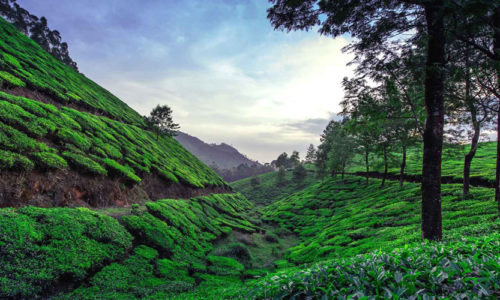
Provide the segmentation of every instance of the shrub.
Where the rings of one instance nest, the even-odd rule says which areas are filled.
[[[278,243],[279,241],[279,239],[275,234],[271,233],[266,233],[264,237],[264,240],[270,243]]]
[[[218,256],[207,256],[207,260],[209,264],[208,267],[209,272],[217,275],[232,276],[236,276],[241,275],[245,268],[243,265],[234,259],[226,257]]]
[[[0,79],[2,79],[6,81],[9,84],[14,86],[25,87],[26,85],[22,80],[13,75],[9,73],[4,71],[0,71]]]
[[[40,152],[32,154],[32,157],[37,167],[43,170],[54,169],[64,169],[68,167],[66,160],[65,160],[56,154],[48,152]]]
[[[31,162],[28,158],[18,154],[14,153],[8,151],[0,150],[0,169],[8,170],[12,170],[28,172],[32,170],[34,166],[33,162]]]
[[[107,171],[103,168],[96,162],[91,159],[79,154],[67,151],[65,151],[62,155],[67,159],[74,168],[78,170],[84,172],[107,176]]]
[[[103,160],[102,160],[108,171],[108,174],[114,174],[117,176],[123,177],[124,178],[131,182],[135,183],[139,183],[141,182],[141,178],[136,175],[131,168],[121,165],[117,162],[115,160],[109,159],[105,159]]]
[[[213,253],[218,256],[230,257],[236,259],[241,262],[245,264],[250,264],[252,258],[249,250],[247,246],[241,243],[232,243],[228,244],[223,247],[218,249]]]
[[[42,290],[56,285],[63,278],[75,283],[89,275],[90,271],[103,266],[106,262],[120,259],[132,245],[132,237],[115,219],[84,209],[57,208],[49,209],[30,207],[20,209],[0,209],[0,246],[2,253],[0,257],[0,298],[32,299],[40,295]]]

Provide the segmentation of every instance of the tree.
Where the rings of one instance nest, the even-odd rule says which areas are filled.
[[[495,71],[490,78],[478,82],[482,88],[489,92],[497,98],[497,103],[494,107],[490,107],[491,111],[496,114],[497,122],[497,149],[496,168],[495,191],[495,199],[498,204],[498,216],[500,219],[500,0],[477,0],[475,1],[453,1],[455,16],[454,22],[450,32],[459,39],[469,45],[476,51],[482,54],[488,61],[489,68]]]
[[[316,157],[316,150],[313,144],[309,144],[311,145],[308,148],[307,153],[305,157],[305,162],[307,163],[311,163],[315,161]]]
[[[255,187],[259,185],[260,185],[261,182],[259,177],[257,175],[253,175],[255,176],[252,176],[251,180],[250,184],[251,182],[251,186]]]
[[[164,134],[171,137],[176,136],[176,132],[180,129],[179,125],[173,122],[172,111],[170,107],[166,105],[160,106],[162,105],[157,105],[151,112],[149,117],[147,119],[151,125],[156,134],[156,138],[158,141],[159,134]]]
[[[292,154],[289,159],[289,166],[291,167],[296,166],[300,164],[300,156],[298,151],[293,151]]]
[[[285,151],[284,153],[280,154],[276,160],[272,162],[277,168],[282,168],[280,167],[287,168],[289,164],[289,160],[288,155]]]
[[[78,71],[77,64],[73,61],[69,55],[68,47],[67,43],[61,42],[61,38],[60,34],[57,30],[51,31],[48,25],[47,19],[44,17],[39,18],[36,16],[29,13],[29,12],[18,5],[15,0],[0,0],[0,15],[15,26],[19,31],[28,36],[54,57],[70,67]]]
[[[277,185],[283,185],[286,181],[286,171],[284,167],[282,166],[281,166],[278,171],[277,176]]]
[[[302,182],[307,176],[307,171],[302,164],[299,164],[294,168],[293,173],[293,178],[295,182]]]
[[[315,0],[292,1],[282,0],[270,0],[274,5],[268,9],[268,18],[273,26],[277,29],[296,30],[307,30],[318,26],[321,34],[336,37],[349,32],[357,41],[352,44],[352,48],[368,52],[378,53],[382,44],[395,43],[398,39],[408,42],[414,32],[420,32],[425,31],[427,35],[427,49],[425,75],[425,105],[427,114],[424,132],[424,147],[422,181],[422,238],[432,240],[440,240],[442,236],[441,195],[441,161],[443,141],[444,117],[444,99],[446,27],[445,19],[451,11],[447,8],[448,1],[444,0],[412,1],[396,0],[378,1],[374,0],[358,1],[333,0],[329,1]]]

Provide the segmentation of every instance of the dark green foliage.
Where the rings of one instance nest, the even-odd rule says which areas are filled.
[[[248,248],[245,244],[237,242],[233,242],[223,246],[223,247],[218,249],[214,251],[214,255],[219,256],[221,256],[233,258],[247,266],[250,265],[252,259],[251,254]]]
[[[38,168],[43,170],[52,169],[64,169],[68,167],[68,163],[62,158],[56,154],[49,152],[37,152],[32,155],[33,160]]]
[[[244,266],[234,259],[228,257],[216,256],[207,256],[208,266],[208,271],[216,275],[231,276],[240,276],[244,270]]]
[[[9,151],[0,150],[0,169],[13,170],[28,172],[32,170],[34,166],[33,162],[26,157]]]
[[[142,211],[137,205],[132,208],[133,214],[124,216],[120,219],[124,225],[135,237],[134,243],[142,245],[136,247],[132,255],[122,262],[115,262],[105,267],[84,284],[74,291],[57,298],[66,299],[133,299],[137,298],[158,299],[165,299],[193,288],[196,277],[200,282],[200,286],[208,287],[217,285],[224,281],[242,284],[240,277],[244,270],[244,266],[232,258],[206,255],[212,248],[211,242],[223,234],[223,220],[227,218],[234,222],[241,218],[240,224],[247,224],[246,218],[242,213],[252,205],[239,194],[220,194],[186,200],[166,199],[147,203],[147,212]],[[207,272],[214,274],[208,276]]]
[[[296,166],[293,171],[293,180],[296,182],[302,182],[307,176],[307,171],[302,164],[300,164]]]
[[[173,122],[172,111],[170,107],[166,105],[161,106],[157,105],[151,112],[149,117],[147,119],[148,123],[150,123],[157,135],[161,133],[171,137],[175,136],[177,131],[180,129],[179,125]]]
[[[179,265],[174,265],[168,264],[167,260],[158,259],[158,251],[143,245],[134,248],[134,253],[122,263],[114,263],[104,268],[93,277],[87,286],[83,286],[64,296],[58,297],[61,299],[127,299],[146,298],[150,299],[168,293],[175,292],[179,293],[187,290],[193,287],[194,279],[187,276],[187,271],[186,273],[171,267],[179,267]],[[181,275],[176,278],[175,275]]]
[[[62,208],[48,209],[28,207],[20,209],[0,209],[0,247],[1,251],[0,260],[0,298],[18,297],[27,298],[34,298],[45,289],[52,287],[64,276],[73,280],[82,280],[93,270],[103,266],[107,263],[118,259],[123,256],[131,246],[132,237],[118,222],[110,217],[101,215],[86,209],[76,209]]]
[[[68,151],[66,151],[61,154],[70,162],[71,166],[80,172],[106,176],[108,172],[100,164],[93,160],[81,154]]]
[[[134,183],[139,183],[141,182],[141,178],[137,176],[134,172],[132,168],[125,166],[121,165],[117,162],[115,160],[109,159],[104,159],[102,161],[107,169],[109,174],[115,174],[118,176],[125,178],[130,181]]]
[[[471,178],[480,178],[493,183],[495,176],[496,143],[492,142],[479,143],[476,155],[471,165]],[[459,181],[463,180],[463,157],[469,151],[470,145],[445,145],[443,151],[442,174],[443,176],[452,178]],[[417,145],[408,149],[407,158],[407,164],[406,173],[409,175],[421,175],[422,161],[422,145]],[[397,152],[391,153],[396,159],[389,163],[389,173],[395,174],[399,174],[399,163],[401,160],[401,154]],[[364,171],[363,164],[363,156],[355,156],[353,165],[349,168],[348,172],[355,172]],[[383,172],[383,165],[381,162],[382,158],[374,156],[370,158],[373,162],[373,171]]]
[[[250,182],[253,187],[255,187],[259,185],[260,185],[260,180],[258,176],[254,175],[251,179]]]

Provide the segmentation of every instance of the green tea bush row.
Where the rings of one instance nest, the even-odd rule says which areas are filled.
[[[34,159],[39,158],[37,152],[50,152],[67,159],[71,166],[78,171],[88,173],[113,176],[123,178],[130,183],[141,183],[141,175],[152,171],[169,182],[180,182],[195,187],[201,188],[209,185],[224,186],[223,180],[173,139],[168,137],[162,137],[157,141],[153,134],[138,127],[64,107],[60,109],[52,105],[0,92],[0,149],[20,154]],[[51,141],[57,148],[51,148],[47,144],[37,141],[41,139]],[[38,159],[36,166],[43,170],[47,167]]]

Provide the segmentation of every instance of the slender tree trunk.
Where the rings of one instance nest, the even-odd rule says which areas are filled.
[[[365,148],[365,158],[366,174],[366,185],[369,185],[369,155],[368,148]]]
[[[464,159],[463,182],[463,196],[465,197],[469,194],[470,186],[470,171],[471,163],[475,155],[477,148],[480,135],[480,125],[477,119],[477,111],[475,105],[474,100],[471,94],[471,83],[469,67],[469,53],[467,48],[466,55],[466,65],[465,63],[466,71],[466,78],[465,97],[466,105],[471,115],[471,121],[474,132],[471,142],[471,147],[469,152],[465,155]]]
[[[383,149],[384,167],[384,172],[383,179],[381,184],[381,188],[383,188],[385,185],[386,180],[388,172],[387,152],[387,149],[385,145]]]
[[[494,31],[495,29],[494,42],[495,64],[497,70],[497,88],[500,89],[500,7],[497,7],[493,16],[494,20]],[[500,218],[500,98],[499,102],[497,114],[497,146],[496,169],[495,192],[495,199],[498,204],[498,218]]]
[[[400,187],[403,187],[405,171],[406,163],[406,147],[404,144],[402,147],[402,160],[400,168]]]
[[[443,16],[444,10],[443,1],[437,0],[432,2],[428,2],[424,5],[427,24],[428,38],[428,48],[425,79],[425,95],[426,121],[424,133],[422,180],[422,238],[430,240],[440,240],[442,236],[441,191],[441,168],[443,137],[444,115],[444,77],[445,55],[445,29]]]
[[[342,182],[344,182],[345,170],[345,163],[346,162],[342,163]]]

